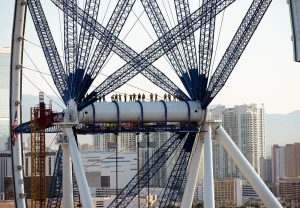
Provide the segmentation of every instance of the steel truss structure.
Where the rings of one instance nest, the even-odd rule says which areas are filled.
[[[204,197],[205,207],[214,207],[214,189],[213,185],[211,132],[216,132],[217,136],[261,198],[267,207],[282,207],[229,137],[222,127],[206,120],[206,109],[224,86],[268,8],[272,0],[253,0],[226,51],[215,70],[212,66],[216,21],[219,14],[237,0],[204,0],[198,9],[191,10],[189,0],[174,0],[177,23],[173,28],[169,25],[158,0],[139,0],[157,36],[155,41],[139,53],[124,42],[119,36],[137,0],[118,0],[105,27],[98,20],[101,0],[85,0],[83,8],[72,0],[50,0],[63,14],[63,59],[59,54],[53,32],[48,23],[41,0],[16,0],[12,47],[11,82],[10,109],[11,123],[18,127],[11,130],[16,139],[12,144],[15,199],[17,207],[26,207],[23,179],[22,165],[22,141],[21,134],[30,132],[34,134],[42,130],[46,133],[59,133],[58,139],[61,144],[57,153],[53,178],[47,207],[60,207],[62,203],[67,207],[72,207],[76,204],[88,208],[92,207],[92,200],[77,145],[77,134],[114,133],[118,145],[118,134],[124,132],[157,132],[166,131],[174,133],[149,159],[145,164],[122,190],[118,192],[109,207],[126,207],[150,181],[153,176],[167,161],[174,152],[179,152],[162,197],[157,203],[159,207],[169,207],[181,202],[181,207],[191,207],[203,149],[205,156],[205,171]],[[32,129],[29,122],[21,123],[20,114],[22,61],[25,21],[27,7],[29,12],[53,81],[61,98],[67,107],[63,112],[53,113],[51,122],[45,124],[42,128],[37,125]],[[179,100],[175,102],[115,102],[98,103],[99,99],[113,92],[140,73],[153,83]],[[91,86],[104,67],[109,57],[113,52],[126,62],[91,91]],[[162,71],[153,65],[164,55],[185,89],[181,89]],[[38,117],[33,117],[32,122],[39,123]]]

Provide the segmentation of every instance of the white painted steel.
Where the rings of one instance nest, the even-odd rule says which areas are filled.
[[[282,206],[275,197],[270,190],[265,184],[257,173],[245,157],[226,132],[222,126],[219,126],[216,130],[216,134],[217,138],[227,151],[248,181],[252,186],[263,202],[268,208],[282,208]]]
[[[165,108],[163,102],[142,102],[143,110],[143,118],[145,122],[165,122]],[[95,122],[117,122],[117,110],[116,103],[110,102],[101,102],[94,104],[95,110]],[[142,121],[142,117],[140,104],[137,102],[118,102],[120,113],[120,122],[135,122]],[[180,122],[189,121],[188,106],[185,102],[179,101],[181,102],[166,102],[167,112],[167,122]],[[189,101],[190,109],[190,121],[195,122],[202,122],[204,118],[205,112],[201,108],[200,102],[195,101]],[[84,109],[79,113],[79,123],[93,123],[93,109],[92,104]]]
[[[204,140],[204,188],[203,194],[204,196],[204,207],[207,208],[214,208],[215,206],[214,188],[213,171],[213,162],[212,149],[211,130],[211,126],[209,125],[205,127]]]
[[[300,1],[298,0],[288,0],[288,1],[290,8],[291,24],[292,32],[293,36],[292,37],[294,48],[294,60],[298,62],[300,62]]]
[[[63,189],[63,206],[66,208],[72,208],[74,207],[73,202],[73,190],[72,171],[72,165],[70,155],[69,143],[64,143],[62,147],[63,147]]]
[[[189,167],[188,175],[186,184],[182,200],[181,204],[181,208],[183,208],[192,207],[193,197],[194,199],[194,194],[196,186],[197,178],[199,173],[202,156],[203,147],[203,143],[200,139],[200,136],[197,136],[197,142],[193,151],[193,153],[191,157],[191,161]]]
[[[80,195],[80,197],[83,207],[88,208],[92,208],[93,206],[92,200],[90,192],[86,178],[85,173],[80,155],[75,139],[72,128],[65,128],[64,130],[66,133],[69,139],[69,145],[70,153],[73,164],[73,166],[77,182]]]
[[[21,67],[23,63],[22,56],[23,58],[23,42],[22,38],[24,34],[26,7],[23,0],[16,0],[15,3],[14,19],[13,28],[12,40],[11,53],[11,63],[10,86],[10,122],[12,126],[15,121],[15,115],[17,112],[17,125],[21,124],[20,123],[21,107]],[[26,207],[24,188],[23,169],[23,165],[22,156],[23,152],[22,147],[22,139],[20,134],[17,134],[15,141],[15,145],[12,145],[11,152],[12,150],[12,160],[13,158],[12,166],[14,185],[15,195],[15,199],[16,207],[21,208]]]

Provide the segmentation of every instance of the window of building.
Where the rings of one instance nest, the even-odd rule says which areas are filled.
[[[102,189],[104,187],[110,187],[110,176],[101,176],[101,185]]]

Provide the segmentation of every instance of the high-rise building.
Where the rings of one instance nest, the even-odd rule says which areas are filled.
[[[267,158],[261,157],[260,160],[260,175],[264,182],[268,183],[272,182],[272,162],[271,158]]]
[[[137,137],[135,133],[121,133],[117,135],[110,133],[108,134],[100,134],[94,135],[93,140],[94,148],[95,150],[108,151],[114,151],[116,147],[116,135],[118,139],[118,151],[124,151],[122,150],[131,151],[136,151],[136,139]]]
[[[272,150],[272,181],[275,182],[277,178],[281,177],[285,177],[285,146],[273,145]]]
[[[211,119],[221,120],[224,128],[257,172],[260,173],[260,157],[266,157],[266,149],[265,145],[266,141],[265,134],[265,114],[263,105],[253,104],[248,105],[238,105],[232,108],[226,108],[223,106],[219,106],[214,109],[211,109],[208,115]],[[213,145],[214,149],[214,174],[216,178],[233,177],[243,177],[234,162],[220,144],[216,140]]]
[[[285,205],[285,207],[300,207],[300,177],[285,177],[281,178],[277,178],[276,181],[275,186],[275,190],[272,191],[275,192],[275,195],[281,198],[283,201]]]
[[[287,144],[285,147],[285,176],[288,177],[300,177],[300,143],[295,143],[293,144]]]
[[[4,150],[9,148],[8,142],[9,136],[9,84],[10,76],[9,78],[10,70],[10,48],[6,47],[0,46],[0,78],[1,76],[0,83],[0,98],[1,96],[0,103],[0,150]]]
[[[280,146],[276,144],[272,146],[272,166],[273,182],[275,182],[277,178],[284,177],[299,177],[300,175],[300,143],[296,143],[292,144],[288,144],[285,146]]]
[[[228,178],[224,179],[218,179],[214,180],[214,190],[216,207],[238,206],[242,206],[242,180],[237,178]],[[203,184],[198,184],[196,187],[195,192],[194,199],[199,201],[203,201]]]

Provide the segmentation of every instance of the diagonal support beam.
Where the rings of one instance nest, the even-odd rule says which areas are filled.
[[[219,126],[216,130],[216,136],[219,141],[226,150],[238,167],[245,177],[249,182],[259,196],[263,202],[266,207],[270,208],[282,208],[282,206],[278,201],[273,194],[260,177],[245,157],[226,132],[222,126]]]
[[[53,176],[51,180],[51,184],[48,199],[47,204],[47,208],[52,208],[59,207],[61,206],[62,192],[62,179],[63,175],[62,166],[62,153],[63,155],[62,149],[62,145],[60,145],[56,155],[55,163],[54,167],[54,171]]]
[[[160,43],[160,39],[155,42],[133,59],[115,72],[103,82],[88,96],[80,103],[79,110],[97,100],[97,96],[107,94],[113,91],[121,86],[139,73],[146,68],[152,63],[160,58],[166,51],[166,44],[168,49],[172,48],[182,41],[182,37],[186,37],[190,35],[200,27],[203,25],[202,19],[204,18],[206,12],[216,9],[216,15],[219,13],[235,1],[236,0],[210,0],[215,3],[211,8],[206,4],[205,4],[167,33],[164,35],[164,39],[169,40],[163,44]]]
[[[75,92],[79,92],[79,85],[82,79],[83,79],[84,73],[87,67],[88,61],[89,59],[93,41],[94,40],[95,32],[94,28],[96,27],[96,22],[98,15],[100,4],[100,0],[86,0],[85,5],[83,16],[80,18],[78,18],[78,11],[79,7],[74,7],[76,6],[75,2],[69,5],[67,1],[66,4],[63,4],[63,9],[67,9],[67,14],[72,18],[75,13],[78,23],[80,19],[81,27],[79,37],[79,43],[77,48],[77,52],[76,67],[75,74],[70,76],[74,76],[73,81],[74,89],[72,96],[73,99],[75,96]],[[69,9],[70,6],[73,9]],[[91,24],[87,24],[88,21]],[[96,21],[89,21],[94,20]]]
[[[76,64],[77,43],[77,18],[76,13],[68,13],[66,6],[63,7],[64,18],[64,46],[65,62],[65,66],[68,77],[67,84],[68,82],[68,87],[70,90],[70,94],[72,95],[74,90],[73,87],[73,76],[70,76],[70,74],[73,74],[75,70]],[[74,9],[78,8],[77,7],[77,1],[74,1]],[[67,0],[63,0],[65,5],[66,3]]]
[[[218,93],[222,89],[234,68],[239,60],[260,22],[267,10],[272,0],[254,0],[246,14],[225,53],[222,58],[209,83],[205,97],[203,101],[203,107],[207,107],[209,104]]]
[[[119,0],[111,16],[107,25],[106,29],[108,33],[108,36],[101,36],[101,38],[98,42],[95,50],[85,75],[84,79],[81,83],[81,91],[78,99],[81,100],[87,92],[93,81],[97,76],[101,70],[111,51],[116,39],[113,39],[113,37],[118,37],[135,2],[135,0]]]
[[[213,51],[214,42],[215,24],[215,17],[214,13],[217,11],[213,10],[209,13],[207,13],[205,21],[204,25],[200,28],[199,52],[199,81],[200,86],[199,93],[200,100],[202,100],[206,90],[210,71],[211,66],[211,62]],[[205,0],[204,3],[208,2]]]
[[[192,207],[192,204],[194,196],[198,174],[199,174],[201,161],[203,157],[202,155],[203,149],[203,141],[201,141],[200,134],[197,138],[196,136],[196,141],[191,157],[189,166],[189,170],[187,176],[187,180],[184,191],[183,198],[182,196],[181,208]]]
[[[164,44],[164,42],[168,41],[164,36],[170,29],[156,1],[157,0],[141,0],[141,2],[152,25],[158,37],[161,44]],[[168,48],[168,44],[164,49],[167,56],[173,68],[185,87],[189,93],[190,96],[193,97],[191,81],[184,62],[181,54],[177,45],[172,48]]]
[[[54,82],[59,92],[65,103],[66,103],[69,98],[69,93],[66,81],[66,75],[59,55],[52,35],[47,21],[43,10],[41,5],[40,0],[29,0],[28,5],[33,21],[35,27],[46,59],[48,65]]]
[[[155,67],[153,65],[149,65],[145,70],[141,71],[142,74],[159,87],[173,95],[177,94],[181,96],[185,100],[190,100],[190,98],[175,85],[168,77]],[[88,19],[84,18],[85,12],[78,7],[76,11],[71,9],[75,7],[73,7],[71,1],[68,2],[69,6],[68,9],[74,12],[78,11],[77,12],[78,23],[88,31],[94,34],[96,39],[101,40],[102,36],[108,37],[109,35],[108,31],[99,23],[95,19],[91,18]],[[115,44],[113,46],[112,50],[123,59],[127,62],[130,62],[134,57],[138,55],[136,52],[122,41],[113,35],[111,39],[115,40]],[[56,6],[62,10],[63,7],[62,0],[51,0]]]
[[[174,135],[170,138],[158,149],[148,161],[125,187],[113,201],[109,206],[110,208],[117,207],[119,208],[126,207],[132,200],[140,191],[150,180],[154,175],[170,157],[185,138],[187,133],[179,133],[179,135]]]
[[[195,39],[194,33],[191,34],[191,35],[185,38],[183,36],[182,41],[182,45],[184,52],[185,57],[187,64],[188,70],[192,83],[193,89],[194,89],[193,93],[194,93],[196,99],[199,99],[198,94],[198,84],[199,86],[198,79],[198,70],[197,57]],[[190,15],[190,11],[189,2],[188,0],[174,0],[177,17],[178,22],[180,22]]]
[[[74,134],[72,128],[64,128],[64,130],[67,136],[69,141],[69,145],[68,145],[70,152],[71,159],[73,163],[74,170],[77,181],[79,191],[83,207],[87,207],[88,208],[93,207],[92,199],[85,174],[82,162],[78,148],[76,143]]]
[[[188,166],[196,135],[196,133],[190,133],[187,138],[179,155],[173,169],[169,178],[162,197],[159,207],[163,208],[164,207],[170,207],[175,206],[176,201],[179,193],[184,182]]]

